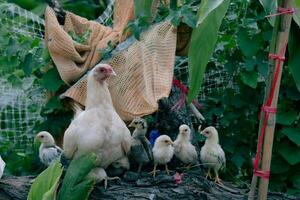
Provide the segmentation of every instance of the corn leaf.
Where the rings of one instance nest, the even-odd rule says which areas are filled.
[[[259,0],[265,11],[267,15],[276,13],[277,11],[277,0]],[[275,17],[268,17],[268,20],[273,27],[275,23]]]
[[[222,21],[229,6],[230,0],[202,0],[197,14],[198,18],[197,27],[193,31],[188,55],[189,57],[189,75],[190,73],[189,87],[188,102],[190,103],[197,95],[200,89],[202,82],[206,66],[213,53],[215,44],[217,40],[218,32]]]
[[[134,10],[135,18],[137,18],[143,16],[151,17],[151,10],[152,4],[152,0],[135,0],[134,3]]]
[[[291,73],[293,77],[297,87],[298,91],[300,91],[300,58],[300,45],[299,47],[300,41],[300,29],[293,23],[290,31],[289,44],[288,46],[289,50],[289,56],[288,65]]]
[[[295,0],[293,3],[293,7],[295,8],[295,12],[293,14],[293,18],[295,22],[296,22],[299,27],[300,27],[300,0]]]
[[[58,194],[58,200],[87,200],[89,196],[89,195],[93,188],[95,183],[93,180],[90,180],[86,179],[87,174],[94,168],[94,164],[96,159],[96,157],[93,153],[89,155],[85,155],[76,159],[72,160],[67,171],[63,181],[62,186]]]
[[[62,165],[58,162],[60,161],[57,161],[52,164],[37,177],[31,187],[28,195],[27,200],[55,200],[56,198],[56,190],[58,186],[59,180],[62,174],[63,170]]]

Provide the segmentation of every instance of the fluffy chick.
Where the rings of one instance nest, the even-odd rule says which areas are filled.
[[[5,163],[2,159],[0,155],[0,180],[2,176],[3,175],[5,166]]]
[[[87,176],[87,178],[95,181],[98,183],[101,183],[99,182],[104,181],[104,186],[105,190],[107,188],[107,184],[108,180],[120,180],[120,178],[118,177],[108,177],[108,176],[106,172],[103,168],[98,167],[93,169],[92,169],[90,173]]]
[[[130,169],[130,164],[128,158],[129,157],[124,157],[120,159],[115,161],[108,166],[109,167],[105,169],[105,170],[108,175],[109,176],[113,176],[111,177],[118,176],[122,176],[125,172],[126,171]]]
[[[131,138],[132,143],[131,147],[130,158],[136,162],[138,165],[139,163],[138,172],[142,171],[141,170],[143,165],[146,164],[152,160],[153,160],[153,157],[151,149],[151,144],[147,138],[146,139],[147,128],[147,124],[145,120],[141,118],[137,118],[133,120],[129,126],[130,127],[134,127],[135,129],[132,135],[132,140]]]
[[[179,133],[175,141],[174,142],[174,152],[176,157],[184,163],[189,165],[187,166],[188,170],[191,166],[192,165],[197,163],[198,155],[195,146],[191,144],[190,140],[191,138],[191,130],[188,125],[184,124],[179,127]]]
[[[55,141],[51,134],[49,132],[43,131],[39,133],[38,133],[36,137],[36,140],[41,142],[41,144],[39,148],[39,156],[40,160],[44,165],[48,166],[55,160],[59,158],[62,152],[62,149],[57,146],[56,147]]]
[[[152,150],[153,152],[154,164],[154,168],[152,172],[149,173],[153,173],[153,177],[157,176],[156,175],[156,169],[157,165],[165,165],[165,169],[168,175],[170,175],[168,168],[167,163],[170,162],[174,154],[174,150],[173,143],[170,137],[166,135],[160,135],[156,140],[154,146]]]
[[[206,178],[209,177],[211,178],[211,175],[210,170],[213,169],[215,174],[215,182],[217,183],[221,183],[221,179],[219,178],[218,171],[225,168],[226,161],[225,156],[225,154],[223,150],[219,144],[219,140],[218,133],[215,127],[210,126],[206,128],[202,131],[198,129],[199,132],[206,137],[206,140],[204,145],[201,149],[200,153],[200,157],[203,164],[205,164],[208,168],[208,172]]]

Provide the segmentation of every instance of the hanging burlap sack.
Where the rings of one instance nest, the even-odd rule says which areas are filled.
[[[169,21],[154,25],[141,35],[141,40],[136,42],[127,49],[122,51],[116,55],[108,62],[116,72],[117,76],[109,80],[109,86],[114,106],[116,110],[123,120],[130,120],[135,117],[140,117],[155,112],[158,107],[157,102],[160,98],[168,96],[171,88],[176,46],[176,31]],[[118,42],[123,41],[126,37],[122,33],[127,23],[133,16],[133,0],[120,0],[115,3],[114,22],[114,27],[111,28],[103,26],[95,22],[84,19],[71,13],[67,13],[64,26],[60,26],[57,21],[53,10],[48,7],[45,14],[46,18],[46,30],[45,39],[51,56],[59,72],[61,77],[66,83],[71,84],[77,80],[89,69],[95,66],[101,59],[100,50],[106,48],[108,41]],[[84,76],[60,97],[69,97],[80,104],[84,105],[86,96],[86,79]],[[83,33],[87,30],[90,30],[90,36],[86,42],[81,44],[73,40],[68,32],[72,31],[76,33]]]

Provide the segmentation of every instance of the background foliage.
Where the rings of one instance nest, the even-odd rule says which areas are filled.
[[[236,0],[231,1],[218,33],[216,44],[211,58],[206,66],[206,70],[220,69],[224,67],[234,80],[234,84],[221,92],[213,92],[202,102],[205,106],[203,113],[207,119],[207,124],[217,126],[220,133],[220,140],[227,156],[227,169],[224,179],[233,181],[242,185],[249,182],[252,172],[252,159],[255,155],[257,137],[259,109],[263,102],[265,83],[268,70],[268,54],[272,31],[272,27],[269,21],[265,17],[266,13],[274,8],[269,3],[275,1],[256,1]],[[300,31],[298,25],[293,21],[290,40],[287,64],[284,68],[282,83],[280,92],[277,121],[273,151],[270,186],[272,190],[291,193],[300,195],[300,174],[299,170],[300,164],[300,127],[299,123],[300,99],[300,94],[295,83],[295,79],[299,87],[299,76],[295,76],[299,70],[299,58],[300,54],[299,45]],[[41,113],[45,120],[37,125],[36,131],[43,129],[55,134],[61,133],[70,119],[71,113],[56,96],[66,89],[41,42],[34,39],[21,36],[17,38],[11,37],[11,33],[7,31],[5,27],[1,26],[0,35],[0,70],[10,70],[6,73],[12,83],[17,86],[24,76],[36,76],[36,82],[49,92],[49,101]],[[182,21],[195,29],[197,20],[195,6],[199,1],[186,1],[177,1],[178,5],[170,8],[160,7],[156,22],[169,17],[174,25],[179,25]],[[62,5],[65,9],[90,19],[98,18],[105,6],[104,1],[80,0],[75,2],[64,0]],[[30,166],[35,161],[29,160],[20,162],[20,168],[8,167],[12,174],[36,173],[40,170],[37,165]],[[45,7],[45,3],[41,1],[23,0],[14,0],[15,3],[40,15]],[[147,12],[130,24],[136,38],[142,30],[147,27],[149,16]],[[16,158],[10,157],[12,151],[9,146],[1,145],[1,152],[6,152],[6,159],[10,162]]]

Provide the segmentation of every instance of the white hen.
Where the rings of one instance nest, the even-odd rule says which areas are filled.
[[[168,175],[169,175],[169,172],[167,164],[168,163],[170,162],[174,154],[174,150],[173,143],[170,137],[166,135],[160,135],[156,140],[154,146],[152,150],[153,152],[154,164],[154,168],[152,172],[150,173],[153,173],[153,177],[155,177],[156,173],[156,169],[157,165],[165,165],[165,169]]]
[[[41,144],[39,150],[39,156],[40,160],[44,165],[49,166],[55,160],[59,158],[62,152],[62,149],[55,144],[55,140],[54,139],[50,133],[46,131],[42,131],[36,135],[36,140],[41,142]]]
[[[2,159],[0,155],[0,180],[2,176],[3,175],[5,166],[5,163]]]
[[[208,172],[206,178],[209,177],[211,178],[211,175],[210,170],[213,169],[215,174],[215,182],[220,183],[221,183],[221,179],[219,178],[218,171],[221,169],[225,168],[226,161],[225,156],[225,154],[223,150],[219,144],[219,139],[217,130],[213,127],[212,126],[205,128],[201,133],[200,126],[198,130],[198,131],[207,138],[204,145],[201,149],[200,154],[201,160],[203,164],[208,167]]]
[[[64,137],[63,147],[65,156],[68,158],[75,158],[81,155],[93,152],[98,156],[97,161],[98,161],[97,166],[105,169],[113,162],[125,156],[129,153],[131,145],[131,136],[129,131],[125,124],[114,109],[111,98],[106,79],[115,74],[111,66],[104,64],[98,64],[88,73],[87,80],[87,91],[86,106],[84,111],[78,113],[66,131]]]
[[[179,133],[174,143],[175,156],[183,162],[183,163],[188,164],[187,168],[190,168],[192,164],[196,164],[198,160],[198,155],[195,146],[191,144],[190,140],[191,138],[191,130],[188,125],[187,125],[184,124],[179,127]]]

